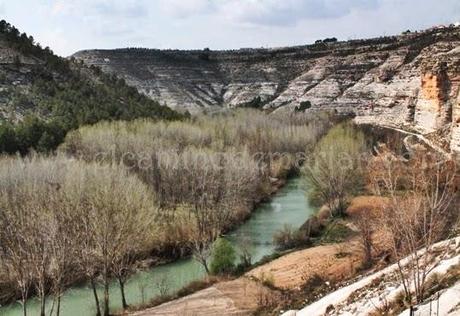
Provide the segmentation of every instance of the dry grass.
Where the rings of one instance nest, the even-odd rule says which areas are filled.
[[[345,279],[354,275],[361,264],[362,260],[362,252],[357,241],[355,240],[346,242],[346,246],[351,254],[347,256],[338,256],[341,250],[334,244],[314,247],[294,252],[281,257],[250,271],[245,275],[258,279],[262,276],[271,276],[273,286],[277,288],[286,289],[293,289],[300,288],[312,278],[320,277],[321,279],[333,282]]]
[[[345,213],[349,216],[353,216],[364,212],[369,213],[373,216],[378,216],[381,211],[388,205],[388,199],[384,197],[378,196],[357,196],[352,199]]]

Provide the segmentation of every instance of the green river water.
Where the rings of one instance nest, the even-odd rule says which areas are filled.
[[[260,205],[253,213],[250,219],[226,236],[238,249],[242,242],[250,242],[250,247],[246,247],[251,251],[253,263],[259,261],[262,257],[272,254],[275,250],[272,240],[273,234],[287,224],[296,228],[300,227],[314,210],[309,204],[306,198],[303,183],[299,178],[293,178],[268,202]],[[137,273],[130,278],[125,287],[125,291],[128,304],[140,304],[149,301],[160,293],[158,284],[165,284],[171,294],[192,281],[202,279],[205,275],[203,268],[195,261],[191,259],[184,259],[175,262],[155,267],[145,271]],[[94,315],[94,299],[90,286],[79,286],[68,289],[61,298],[61,316],[89,316]],[[113,282],[110,288],[111,310],[113,311],[121,308],[121,301],[119,288],[117,283]],[[22,306],[18,303],[0,308],[0,316],[22,316]],[[39,315],[39,305],[36,298],[28,301],[28,315]],[[47,314],[51,309],[51,298],[47,307]],[[101,299],[103,289],[99,289]]]

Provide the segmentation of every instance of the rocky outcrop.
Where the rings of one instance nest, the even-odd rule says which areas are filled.
[[[460,151],[460,107],[459,103],[460,59],[460,27],[435,28],[421,32],[389,37],[333,43],[320,43],[312,45],[272,49],[247,49],[231,51],[186,51],[138,49],[92,50],[78,52],[73,56],[88,64],[100,66],[104,71],[116,74],[145,94],[177,109],[185,109],[191,112],[219,110],[223,107],[255,106],[278,111],[293,110],[301,104],[311,104],[307,111],[325,108],[343,112],[356,114],[360,122],[371,122],[408,129],[421,133],[432,133],[445,128],[452,128],[452,148]]]

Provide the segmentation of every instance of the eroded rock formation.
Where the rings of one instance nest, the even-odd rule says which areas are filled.
[[[293,109],[301,104],[309,104],[307,111],[324,108],[334,109],[340,112],[352,112],[358,116],[358,120],[408,129],[427,134],[448,128],[453,141],[451,145],[453,149],[460,150],[460,116],[459,93],[460,71],[460,27],[435,28],[421,32],[398,36],[333,43],[320,43],[312,45],[272,49],[247,49],[231,51],[168,51],[144,49],[93,50],[77,52],[74,57],[90,64],[100,66],[104,71],[114,73],[147,95],[177,109],[186,109],[191,112],[219,110],[223,107],[252,106],[280,111]]]

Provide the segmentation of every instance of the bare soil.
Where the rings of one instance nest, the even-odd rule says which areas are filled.
[[[353,276],[360,267],[362,262],[362,251],[357,241],[353,240],[348,242],[319,246],[294,252],[279,258],[273,261],[252,270],[245,275],[262,281],[267,280],[271,281],[276,288],[293,290],[299,288],[313,278],[319,277],[324,280],[331,281],[339,281]]]
[[[276,300],[277,293],[265,287],[259,283],[243,277],[232,281],[221,282],[210,287],[179,299],[142,311],[131,314],[136,316],[173,315],[190,316],[194,315],[198,316],[205,315],[213,316],[217,315],[221,316],[232,315],[249,315],[258,309],[259,305],[272,300]]]
[[[250,271],[243,276],[235,280],[216,283],[212,286],[187,296],[132,314],[136,316],[179,315],[183,316],[196,315],[217,315],[221,316],[232,315],[250,315],[261,307],[276,302],[281,294],[276,288],[287,290],[294,290],[298,289],[312,278],[320,276],[324,281],[336,281],[353,276],[361,264],[361,251],[357,241],[353,240],[344,243],[320,246],[294,252],[279,258],[269,263],[265,264]]]

